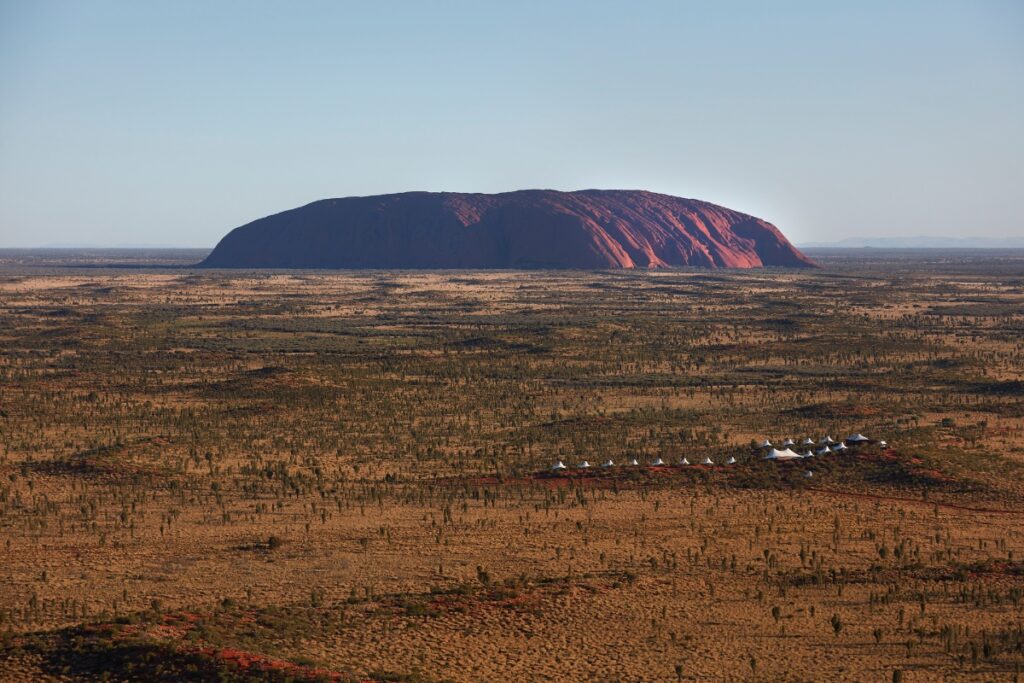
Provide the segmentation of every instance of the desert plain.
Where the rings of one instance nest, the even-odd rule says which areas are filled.
[[[1003,255],[822,257],[820,271],[240,271],[0,260],[0,680],[675,681],[1017,681],[1024,662],[1024,260]],[[788,463],[763,461],[757,442],[847,437],[860,431],[875,443]]]

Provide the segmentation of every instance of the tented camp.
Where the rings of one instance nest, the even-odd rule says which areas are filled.
[[[813,478],[813,472],[810,470],[805,471],[805,472],[803,476],[806,478]]]
[[[827,435],[817,441],[817,447],[813,438],[807,437],[800,439],[800,452],[795,452],[797,447],[792,439],[784,439],[780,444],[786,447],[778,448],[772,446],[770,440],[766,439],[759,446],[764,449],[762,460],[787,461],[841,453],[850,453],[852,448],[858,445],[876,443],[883,449],[889,447],[885,440],[873,441],[858,432],[838,442]],[[671,464],[665,461],[662,457],[656,457],[649,463],[649,467],[667,467]],[[569,469],[562,460],[558,459],[549,471],[558,472]],[[693,461],[702,465],[716,465],[710,456],[704,456]],[[581,470],[597,467],[584,460],[572,468]],[[740,465],[740,460],[735,456],[728,456],[723,465]],[[638,467],[642,465],[636,457],[631,457],[625,462],[626,466]],[[599,466],[608,469],[616,467],[616,462],[609,458]],[[678,466],[689,466],[693,463],[685,456],[681,456],[678,462]],[[803,476],[810,477],[812,472],[808,471]]]
[[[773,448],[765,455],[763,459],[768,460],[791,460],[800,458],[801,456],[790,449],[781,450]]]

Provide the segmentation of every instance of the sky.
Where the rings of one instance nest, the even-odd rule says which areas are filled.
[[[325,198],[419,190],[495,192],[527,188],[575,189],[600,188],[644,189],[714,202],[773,221],[794,243],[908,235],[1020,237],[1024,231],[1024,4],[1014,0],[943,1],[605,2],[601,0],[360,2],[237,0],[0,0],[0,248],[79,244],[212,246],[232,228],[263,216]]]

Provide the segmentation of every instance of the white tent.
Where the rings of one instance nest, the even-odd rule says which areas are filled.
[[[848,450],[847,446],[843,443],[840,443],[832,447],[832,451],[838,453],[838,452],[842,452]]]
[[[639,463],[636,458],[632,458],[629,462],[628,464],[631,466],[637,466],[640,464]]]
[[[824,447],[816,451],[816,455],[822,456],[832,453],[831,449],[827,446]]]
[[[587,460],[583,460],[578,466],[578,468],[583,469],[589,468],[590,466],[589,462]]]
[[[565,464],[559,459],[552,467],[552,471],[556,471],[563,470],[567,469]]]
[[[879,440],[879,446],[883,449],[884,449],[888,448],[888,444],[885,440],[881,440],[880,442]]]
[[[809,450],[799,455],[803,458],[810,458],[814,457],[814,453]]]
[[[770,441],[766,439],[761,443],[759,447],[762,448],[772,448],[772,445]]]
[[[813,472],[809,470],[805,471],[805,472],[803,476],[806,478],[813,478]]]
[[[774,448],[762,459],[773,460],[791,460],[800,458],[801,456],[790,449],[780,450]]]
[[[609,459],[601,466],[607,468],[614,467],[615,462],[611,459]]]
[[[857,433],[844,440],[851,444],[859,444],[864,443],[869,441],[869,439],[861,434]]]
[[[814,440],[809,437],[806,438],[801,441],[801,445],[806,446],[812,446],[815,444]]]
[[[690,465],[690,463],[686,457],[683,457],[680,462],[679,464],[683,466]]]
[[[835,443],[835,442],[829,434],[821,439],[819,443],[823,445],[830,445]]]
[[[711,458],[706,456],[701,463],[703,465],[712,465],[715,463],[710,459]]]
[[[791,446],[795,445],[794,439],[788,438],[783,441],[782,446],[785,448],[791,447]]]
[[[652,462],[652,466],[665,466],[665,462],[661,459],[663,458],[658,457]]]
[[[726,462],[725,464],[728,465],[736,464],[736,462],[737,462],[735,457],[730,457]]]

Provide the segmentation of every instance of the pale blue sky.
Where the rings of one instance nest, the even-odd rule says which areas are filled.
[[[227,231],[250,220],[325,197],[423,190],[492,192],[524,188],[641,188],[712,201],[771,220],[795,241],[821,241],[861,235],[1023,235],[1020,207],[1024,195],[1024,3],[1014,1],[914,2],[568,2],[356,2],[0,0],[0,246],[142,243],[211,247]]]

